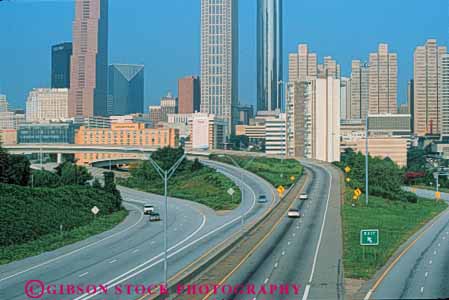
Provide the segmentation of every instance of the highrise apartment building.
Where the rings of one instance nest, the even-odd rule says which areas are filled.
[[[39,88],[30,91],[26,102],[26,122],[36,122],[58,120],[63,120],[68,118],[68,96],[69,94],[68,89],[64,88],[58,89]]]
[[[224,119],[228,122],[228,128],[227,137],[233,131],[237,116],[236,112],[238,101],[238,0],[201,0],[201,112],[212,114]]]
[[[298,53],[289,53],[289,60],[288,77],[289,82],[300,81],[305,80],[308,78],[312,78],[317,77],[317,53],[309,53],[308,44],[298,44]]]
[[[341,68],[339,64],[330,56],[326,56],[325,58],[324,56],[324,63],[319,65],[318,66],[318,77],[320,78],[324,78],[331,77],[335,79],[340,79],[341,75]]]
[[[167,122],[168,118],[168,114],[174,114],[178,112],[178,105],[176,97],[174,97],[171,93],[170,91],[166,96],[162,97],[160,102],[161,112],[161,121]]]
[[[369,98],[369,69],[367,64],[363,64],[360,60],[353,60],[351,67],[351,89],[350,110],[349,119],[365,119],[366,117]]]
[[[201,99],[200,92],[200,81],[199,77],[195,76],[188,76],[178,80],[178,109],[179,113],[186,114],[192,113],[200,111],[200,103]]]
[[[378,51],[377,53],[371,53],[369,56],[369,114],[378,114],[397,113],[397,54],[389,52],[387,44],[379,44]]]
[[[329,77],[296,82],[290,82],[288,86],[288,97],[286,110],[287,120],[287,152],[289,156],[304,158],[310,158],[329,162],[340,161],[340,80]]]
[[[441,135],[449,135],[449,54],[445,54],[441,56],[441,86],[440,93],[441,99],[440,97],[441,107]]]
[[[436,40],[431,39],[426,41],[425,45],[416,47],[414,54],[414,133],[419,136],[423,136],[426,134],[437,134],[441,133],[442,85],[442,62],[442,58],[447,52],[446,47],[438,46]]]
[[[144,101],[144,65],[117,64],[109,65],[109,85],[108,87],[110,100],[108,106],[108,112],[113,115],[125,115],[135,113],[143,113]]]
[[[72,46],[72,42],[66,42],[52,46],[52,55],[51,78],[51,88],[70,88],[70,74],[71,66]]]
[[[351,79],[346,77],[342,77],[340,80],[340,111],[341,119],[343,120],[347,120],[351,119]]]
[[[84,0],[75,2],[75,18],[73,22],[73,52],[71,62],[71,70],[69,100],[69,113],[70,117],[81,116],[107,115],[108,48],[108,0]]]
[[[282,64],[282,0],[257,0],[257,111],[272,111],[282,107],[282,75],[283,71]]]

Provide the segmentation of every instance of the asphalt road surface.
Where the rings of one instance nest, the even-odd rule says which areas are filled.
[[[77,291],[78,295],[72,296],[66,289],[63,294],[49,295],[53,289],[47,290],[41,299],[134,299],[145,292],[140,289],[129,289],[130,295],[124,285],[133,286],[141,284],[147,286],[163,282],[163,222],[149,222],[142,212],[143,203],[153,204],[163,217],[163,197],[124,188],[120,188],[126,207],[130,212],[129,216],[120,224],[112,230],[60,249],[8,264],[0,267],[0,299],[17,300],[29,299],[25,293],[25,287],[36,286],[30,293],[40,294],[40,284],[62,286],[73,285],[78,286],[83,285],[86,292],[88,285],[96,286],[97,293],[92,287],[87,294]],[[242,221],[241,216],[245,214],[244,223],[260,216],[266,211],[273,201],[279,201],[275,191],[268,183],[253,174],[230,166],[212,162],[207,162],[236,182],[243,191],[243,201],[237,209],[224,215],[218,215],[212,210],[202,205],[181,199],[169,198],[168,211],[168,275],[173,275],[224,239],[240,230]],[[256,198],[262,194],[266,195],[269,202],[265,204],[256,204]],[[107,292],[100,290],[99,285],[107,286]],[[39,280],[31,285],[25,286],[31,280]],[[120,294],[116,293],[119,287],[123,287]]]
[[[274,294],[269,296],[259,295],[250,299],[328,299],[337,300],[342,298],[342,248],[340,214],[340,189],[338,172],[330,166],[303,161],[312,179],[306,188],[306,192],[309,196],[309,200],[303,201],[297,200],[293,205],[301,210],[302,217],[298,219],[290,219],[286,216],[274,231],[256,251],[229,278],[226,283],[234,286],[239,284],[261,286],[290,284],[289,295]],[[221,295],[211,295],[211,298],[222,298],[233,299],[240,295]],[[299,294],[295,295],[291,284],[300,285]]]
[[[419,232],[413,236],[410,241],[416,241],[409,250],[402,255],[394,266],[381,282],[372,295],[371,299],[442,299],[449,298],[449,212],[445,211],[433,224],[432,222],[426,226]],[[424,197],[434,198],[434,192],[425,190],[416,190],[417,196]],[[448,200],[447,195],[442,193],[442,198]]]

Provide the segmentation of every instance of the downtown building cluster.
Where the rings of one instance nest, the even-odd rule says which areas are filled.
[[[256,115],[252,105],[241,105],[238,99],[239,29],[237,0],[201,0],[200,75],[185,76],[178,80],[178,96],[169,93],[160,99],[159,105],[150,105],[144,114],[145,69],[143,65],[118,63],[108,64],[108,0],[75,1],[75,15],[72,25],[72,42],[59,43],[51,47],[52,57],[51,88],[33,88],[26,100],[26,111],[9,109],[5,96],[0,98],[0,136],[3,143],[68,143],[126,145],[137,145],[145,147],[184,146],[188,149],[227,149],[234,146],[237,139],[239,148],[264,151],[268,154],[338,162],[341,152],[350,149],[364,152],[368,131],[370,152],[374,156],[390,157],[400,165],[406,164],[406,151],[415,138],[438,137],[449,135],[449,56],[446,48],[431,39],[416,48],[414,55],[414,78],[408,82],[407,104],[398,105],[398,56],[384,43],[365,58],[352,61],[350,76],[343,76],[341,65],[331,56],[320,57],[305,44],[299,44],[296,51],[288,55],[287,79],[283,79],[282,0],[257,0],[257,48],[254,56],[257,62],[257,88]],[[87,163],[101,157],[79,157],[82,162]]]

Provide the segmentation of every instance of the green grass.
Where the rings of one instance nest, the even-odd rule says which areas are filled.
[[[345,277],[352,278],[368,279],[372,277],[378,269],[385,265],[387,261],[402,244],[421,227],[441,212],[447,208],[447,203],[440,201],[436,202],[431,200],[419,199],[416,204],[398,201],[392,201],[370,196],[369,201],[369,207],[364,206],[365,200],[362,196],[355,208],[351,207],[351,200],[352,194],[346,193],[345,202],[342,208],[344,239],[344,259]],[[360,229],[379,229],[380,242],[378,246],[360,246]]]
[[[208,167],[204,166],[199,170],[193,171],[187,170],[183,172],[176,172],[174,176],[170,180],[168,186],[168,192],[169,196],[180,198],[197,202],[205,205],[215,210],[230,210],[235,208],[241,203],[241,194],[240,190],[234,183],[234,182],[222,174]],[[117,179],[118,184],[137,189],[147,192],[162,195],[164,191],[162,180],[158,179],[152,181],[144,180],[132,176],[126,179]],[[231,197],[226,191],[231,187],[236,191]]]
[[[249,171],[263,178],[272,184],[273,186],[277,187],[281,185],[287,188],[293,184],[302,174],[303,168],[299,161],[292,159],[283,159],[260,157],[254,159],[253,161],[251,157],[236,156],[232,156],[235,162],[239,164],[239,166],[244,167]],[[227,156],[211,155],[210,159],[234,165],[231,159]],[[291,179],[292,175],[294,178],[293,182]]]
[[[98,217],[89,224],[84,226],[79,227],[61,234],[50,234],[42,236],[35,240],[22,244],[4,247],[0,247],[0,265],[5,264],[28,257],[38,255],[44,252],[51,251],[59,248],[85,239],[111,229],[118,224],[123,221],[128,214],[126,210],[121,210],[109,215]]]

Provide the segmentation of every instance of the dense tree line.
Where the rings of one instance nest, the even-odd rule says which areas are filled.
[[[417,198],[415,194],[404,191],[400,188],[404,185],[404,174],[405,170],[400,168],[389,158],[370,157],[369,158],[369,194],[377,196],[390,200],[405,201],[416,203],[417,202]],[[351,180],[348,184],[352,189],[360,188],[364,193],[366,189],[365,184],[365,156],[361,153],[356,153],[350,149],[342,154],[340,163],[339,161],[336,165],[343,169],[348,166],[352,169],[348,175]]]

